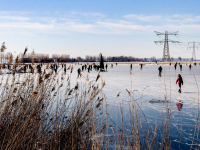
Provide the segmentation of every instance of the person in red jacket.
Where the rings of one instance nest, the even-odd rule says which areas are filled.
[[[181,83],[183,86],[183,80],[180,74],[179,73],[176,81],[176,85],[178,82],[179,87],[179,91],[177,92],[181,93]]]

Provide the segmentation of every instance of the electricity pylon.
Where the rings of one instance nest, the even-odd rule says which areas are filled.
[[[190,43],[193,43],[193,47],[188,47],[188,49],[193,48],[192,59],[194,61],[196,61],[196,56],[195,49],[197,48],[198,50],[198,47],[194,44],[200,44],[200,42],[188,42],[188,46]]]
[[[171,59],[170,60],[169,46],[169,42],[172,42],[173,44],[177,43],[181,43],[179,41],[175,41],[171,40],[168,39],[168,35],[173,35],[177,36],[178,34],[178,30],[177,32],[173,32],[171,33],[167,31],[164,32],[166,33],[162,33],[160,32],[154,31],[157,35],[158,36],[165,35],[165,39],[160,41],[155,41],[154,40],[155,44],[161,43],[160,44],[164,43],[163,55],[162,60],[162,61],[166,60],[170,61]]]

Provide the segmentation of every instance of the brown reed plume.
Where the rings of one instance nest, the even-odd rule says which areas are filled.
[[[13,61],[13,57],[12,52],[10,55],[8,64],[11,64]]]
[[[7,49],[5,45],[5,42],[3,42],[1,47],[0,51],[3,52]]]

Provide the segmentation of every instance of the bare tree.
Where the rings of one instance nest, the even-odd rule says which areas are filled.
[[[156,57],[154,56],[152,56],[151,59],[152,62],[156,61]]]
[[[177,58],[181,61],[182,58],[180,56]]]
[[[144,60],[145,61],[147,61],[149,59],[145,57]]]

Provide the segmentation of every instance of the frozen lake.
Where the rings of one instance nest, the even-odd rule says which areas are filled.
[[[170,123],[170,140],[172,141],[171,145],[173,149],[181,148],[182,149],[189,149],[191,146],[195,129],[196,120],[198,112],[198,91],[197,84],[200,85],[200,66],[193,66],[191,71],[188,66],[184,65],[181,72],[179,65],[177,67],[175,71],[174,66],[163,65],[162,77],[158,76],[158,65],[144,65],[142,70],[139,65],[133,65],[132,72],[130,76],[130,65],[115,65],[112,69],[109,64],[108,72],[101,72],[101,76],[106,83],[104,90],[106,97],[106,101],[109,106],[108,108],[113,108],[107,112],[110,112],[110,116],[115,116],[117,110],[116,107],[123,103],[124,110],[128,110],[128,103],[129,99],[128,94],[126,90],[133,91],[134,95],[134,99],[139,99],[142,95],[143,97],[137,101],[141,105],[142,109],[146,116],[149,123],[152,127],[155,127],[155,124],[162,125],[164,118],[166,114],[166,108],[171,108]],[[178,84],[175,83],[177,78],[177,74],[181,74],[183,79],[184,83],[182,87],[182,93],[178,93]],[[165,100],[165,96],[171,103],[149,103],[150,100]],[[96,71],[92,71],[88,74],[90,79],[96,79],[97,73]],[[183,103],[182,109],[179,112],[176,103],[180,101]],[[74,77],[77,77],[77,68],[82,67],[74,65]],[[84,71],[82,76],[86,76],[87,72],[88,71]],[[193,143],[196,143],[196,135]],[[119,92],[120,92],[120,96],[116,97]],[[74,82],[78,79],[74,78]],[[196,132],[199,132],[198,127]],[[197,85],[195,79],[196,77]],[[200,122],[198,120],[198,125]]]
[[[149,125],[154,129],[157,124],[160,130],[165,128],[163,125],[166,118],[166,112],[170,107],[170,118],[169,123],[170,125],[169,130],[171,145],[172,149],[178,149],[179,147],[182,149],[190,149],[192,142],[194,137],[194,141],[193,144],[196,144],[197,140],[197,133],[199,133],[199,127],[196,131],[195,138],[194,135],[195,130],[196,120],[199,112],[198,109],[198,90],[197,85],[200,85],[200,66],[193,66],[191,71],[188,66],[183,65],[182,72],[180,69],[179,64],[175,71],[174,66],[162,65],[163,70],[161,78],[157,75],[159,74],[157,65],[144,65],[141,70],[139,65],[134,65],[130,74],[130,65],[114,65],[112,69],[110,65],[108,67],[108,72],[101,72],[100,75],[106,84],[103,90],[106,98],[105,102],[108,106],[108,111],[109,115],[113,120],[117,122],[116,117],[119,113],[119,108],[122,104],[124,112],[129,112],[129,108],[130,98],[126,89],[132,92],[134,99],[136,99],[141,108],[144,113]],[[82,78],[77,78],[77,69],[82,67],[80,65],[74,65],[74,70],[71,76],[72,86],[73,86],[78,82],[83,82],[87,75],[89,76],[90,80],[95,80],[97,76],[98,72],[94,70],[89,73],[86,71],[82,71]],[[178,93],[178,86],[175,82],[178,74],[181,74],[183,79],[182,93]],[[165,100],[165,97],[170,103],[150,103],[149,100]],[[182,109],[178,110],[176,103],[180,101],[183,103]],[[101,79],[99,79],[98,83],[101,83]],[[144,122],[144,118],[140,117],[142,118],[142,123]],[[120,91],[119,97],[116,97]],[[200,139],[198,145],[200,148]],[[20,74],[21,78],[24,74]],[[198,127],[200,122],[198,119]],[[127,126],[128,130],[131,126]],[[8,76],[5,74],[1,76]],[[193,147],[195,150],[196,145]]]

